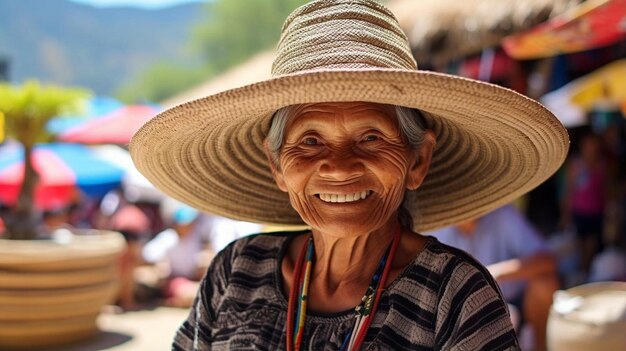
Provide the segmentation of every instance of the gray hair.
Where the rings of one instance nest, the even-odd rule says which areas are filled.
[[[422,112],[418,110],[396,105],[395,110],[401,136],[411,147],[416,148],[423,142],[426,125]],[[285,130],[288,121],[295,116],[296,105],[292,105],[280,109],[274,114],[268,134],[266,138],[271,160],[275,164],[276,168],[280,169],[280,151],[283,145]],[[401,225],[408,230],[413,230],[413,225],[414,221],[409,210],[405,207],[406,199],[406,193],[405,198],[398,210],[398,218]]]
[[[404,141],[414,148],[418,147],[424,141],[425,122],[422,113],[418,110],[396,105],[395,110],[401,135]],[[291,105],[280,109],[274,114],[268,134],[266,138],[272,162],[279,168],[280,151],[283,145],[285,129],[288,121],[295,116],[295,111],[296,105]]]

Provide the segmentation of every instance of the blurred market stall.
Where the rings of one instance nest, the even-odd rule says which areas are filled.
[[[626,116],[626,59],[615,61],[571,82],[564,86],[543,96],[541,100],[567,127],[576,127],[590,123],[588,117],[593,109],[606,109],[611,108],[617,110],[621,109]]]
[[[546,22],[538,25],[527,31],[504,38],[502,45],[508,55],[519,60],[535,59],[569,53],[579,52],[609,45],[626,38],[626,0],[589,0]]]
[[[500,42],[505,36],[525,30],[545,21],[579,3],[579,0],[467,0],[463,1],[449,0],[431,1],[397,0],[389,2],[388,7],[398,18],[401,25],[407,34],[415,58],[422,67],[429,66],[438,69],[444,67],[452,61],[471,55],[480,53],[482,49],[499,46]]]

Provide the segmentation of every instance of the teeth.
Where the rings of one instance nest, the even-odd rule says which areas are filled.
[[[342,203],[358,201],[359,200],[364,199],[372,192],[367,190],[368,191],[364,191],[351,194],[334,194],[320,193],[319,196],[320,199],[325,202],[338,203]]]

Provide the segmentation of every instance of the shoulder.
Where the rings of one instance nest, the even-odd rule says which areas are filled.
[[[413,260],[398,278],[398,284],[394,285],[394,291],[402,294],[412,290],[411,296],[416,291],[420,291],[420,298],[428,299],[432,304],[436,304],[443,299],[447,299],[456,294],[454,291],[463,290],[465,286],[482,287],[494,292],[497,296],[499,288],[485,267],[474,258],[464,251],[442,243],[434,237],[428,237],[428,242],[425,247]]]
[[[250,293],[255,289],[273,280],[277,264],[287,243],[294,233],[281,232],[279,233],[267,233],[255,234],[238,239],[230,243],[214,257],[206,273],[202,288],[206,296],[211,296],[213,308],[217,309],[223,302],[229,300],[233,294],[238,296],[245,292]],[[238,289],[231,290],[234,285]]]
[[[495,291],[499,291],[497,284],[493,279],[487,269],[477,260],[472,256],[464,251],[440,242],[435,237],[430,237],[427,245],[423,253],[417,257],[413,264],[414,267],[418,267],[423,270],[427,268],[439,281],[439,285],[440,291],[450,284],[470,283],[469,278],[475,282],[478,280],[482,285],[486,285]]]
[[[404,328],[417,328],[422,332],[430,329],[433,333],[426,337],[435,349],[450,350],[473,350],[477,349],[494,350],[518,350],[517,342],[506,305],[494,280],[483,265],[463,251],[439,242],[435,237],[429,237],[426,247],[420,252],[391,289],[389,294],[391,303],[405,321],[413,321],[410,325],[405,323]]]
[[[223,253],[229,255],[235,254],[237,255],[249,253],[269,254],[276,253],[282,249],[283,247],[291,237],[296,235],[300,232],[290,232],[284,231],[282,232],[259,233],[246,236],[233,241],[222,250],[219,254]]]
[[[274,232],[270,233],[261,233],[249,235],[233,241],[217,254],[213,260],[211,265],[215,268],[219,267],[227,271],[231,271],[235,268],[244,266],[251,266],[261,261],[274,260],[280,257],[285,249],[289,239],[301,232]]]
[[[519,346],[510,319],[506,305],[497,284],[485,267],[472,257],[463,251],[434,241],[428,247],[428,251],[432,256],[432,267],[439,270],[439,288],[435,303],[436,309],[436,330],[437,344],[442,349],[487,349],[518,350]],[[468,345],[483,345],[478,347],[469,347]]]
[[[428,260],[434,263],[432,265],[438,269],[440,273],[445,274],[459,266],[466,266],[481,271],[486,271],[485,267],[471,255],[464,251],[455,247],[443,243],[434,237],[429,237],[429,242],[425,249],[425,253],[428,257]]]

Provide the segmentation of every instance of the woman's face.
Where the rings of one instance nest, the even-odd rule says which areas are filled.
[[[285,139],[280,154],[280,169],[272,168],[278,187],[289,194],[291,203],[303,220],[313,228],[329,234],[343,237],[363,234],[380,228],[396,215],[406,189],[416,189],[421,183],[428,169],[434,142],[433,132],[428,131],[424,142],[418,150],[410,149],[403,140],[399,131],[393,106],[356,102],[301,105],[296,111],[295,117],[290,119],[285,128]]]

